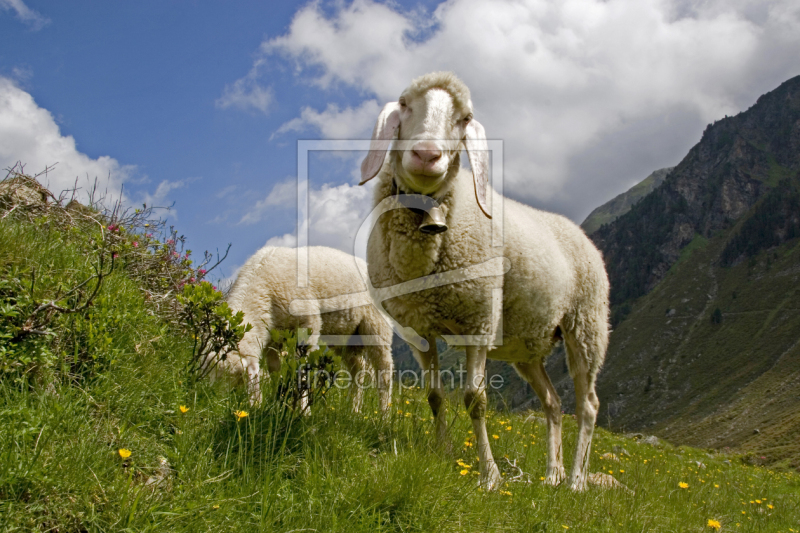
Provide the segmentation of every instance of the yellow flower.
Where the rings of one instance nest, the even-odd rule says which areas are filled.
[[[507,426],[506,429],[507,431],[511,431],[512,430],[512,426]]]
[[[679,482],[678,486],[682,489],[685,489],[689,487],[689,485],[687,483],[683,482]]]
[[[462,475],[463,476],[468,474],[469,472],[469,470],[465,468],[460,471],[460,475]]]
[[[234,414],[234,416],[236,416],[238,422],[240,419],[247,417],[249,413],[245,411],[235,411]]]
[[[187,413],[190,409],[184,405],[181,405],[179,408],[179,409],[183,414]]]
[[[508,491],[502,490],[498,491],[503,495],[512,496],[512,493]]]
[[[761,500],[755,500],[755,503],[760,504],[762,503]]]
[[[469,441],[465,441],[464,444],[467,447],[471,447],[474,445]]]
[[[707,523],[708,527],[713,529],[718,530],[722,527],[719,521],[713,519],[709,519]]]
[[[772,504],[768,504],[767,507],[770,509],[774,509],[774,506]]]
[[[119,448],[118,452],[121,458],[126,459],[131,456],[131,451],[127,449],[123,448]]]
[[[491,436],[495,439],[499,439],[499,436],[494,434]]]

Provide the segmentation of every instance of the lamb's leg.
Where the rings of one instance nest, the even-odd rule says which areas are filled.
[[[440,444],[446,442],[447,430],[445,404],[445,400],[439,367],[439,359],[437,350],[435,336],[426,338],[430,348],[424,352],[417,349],[412,346],[412,351],[422,370],[423,374],[423,379],[427,386],[427,396],[428,402],[435,420],[435,425],[437,440]]]
[[[585,489],[589,466],[591,450],[591,442],[599,404],[595,389],[596,371],[592,373],[591,366],[590,351],[570,335],[567,333],[565,340],[570,373],[574,381],[576,401],[576,416],[578,423],[578,432],[574,463],[570,477],[570,488],[579,492]]]
[[[352,401],[352,409],[354,413],[360,412],[363,399],[364,377],[366,369],[364,354],[364,349],[354,349],[350,347],[346,347],[346,353],[345,362],[348,371],[352,379],[350,382],[350,393]]]
[[[392,391],[393,377],[393,362],[391,354],[391,346],[373,346],[366,347],[367,356],[371,363],[379,396],[380,407],[382,414],[388,414]]]
[[[563,466],[562,433],[562,424],[561,401],[545,370],[543,360],[531,363],[517,363],[513,365],[517,371],[533,388],[541,402],[547,421],[547,462],[545,478],[545,484],[556,485],[561,483],[565,477],[565,471]]]
[[[261,380],[260,357],[263,348],[262,341],[265,338],[263,328],[258,328],[254,327],[244,335],[238,345],[238,351],[240,359],[242,377],[247,387],[249,396],[250,404],[255,405],[260,404],[262,400],[261,385]]]
[[[487,405],[485,367],[487,348],[476,346],[466,346],[466,355],[467,377],[464,400],[467,410],[471,418],[474,432],[477,442],[477,448],[480,465],[480,484],[486,490],[491,490],[497,486],[501,480],[499,470],[493,458],[486,428],[485,415]]]

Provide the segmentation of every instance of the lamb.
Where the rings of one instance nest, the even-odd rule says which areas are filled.
[[[446,434],[444,399],[435,340],[439,336],[452,345],[465,346],[467,373],[464,400],[471,418],[480,460],[480,484],[490,490],[502,479],[490,449],[485,422],[486,396],[485,358],[508,361],[533,388],[541,401],[548,426],[546,483],[556,485],[564,481],[561,432],[561,401],[542,364],[558,340],[566,342],[568,368],[575,385],[579,431],[569,486],[580,492],[586,487],[592,436],[599,405],[595,389],[596,376],[604,361],[609,335],[608,317],[609,283],[601,254],[577,225],[562,216],[538,210],[498,195],[488,184],[489,155],[484,129],[474,118],[469,89],[453,73],[435,72],[416,78],[396,102],[387,104],[378,117],[368,154],[361,165],[362,184],[377,176],[374,199],[379,214],[367,245],[367,261],[373,294],[410,280],[420,280],[425,289],[375,302],[403,328],[413,328],[425,341],[411,348],[422,369],[429,372],[428,397],[440,439]],[[491,213],[503,208],[503,243],[493,241]],[[468,269],[471,274],[444,285],[441,278]],[[423,199],[424,209],[406,209],[409,198]],[[472,171],[460,167],[460,152],[466,149]]]
[[[261,402],[260,382],[262,378],[260,364],[262,356],[266,359],[269,372],[275,372],[281,367],[277,349],[272,344],[270,329],[307,328],[312,331],[307,343],[314,349],[322,336],[330,344],[347,344],[342,350],[343,360],[353,378],[353,409],[357,412],[361,407],[365,359],[369,361],[374,371],[382,411],[387,413],[391,396],[393,365],[391,354],[392,329],[369,299],[361,272],[367,272],[364,261],[335,249],[318,246],[305,248],[308,259],[308,287],[298,288],[298,249],[266,246],[255,253],[242,267],[227,297],[228,304],[234,312],[243,310],[245,321],[253,326],[238,343],[238,351],[231,351],[224,361],[215,361],[212,378],[231,377],[234,383],[247,382],[252,404]],[[330,311],[321,306],[333,299],[339,302],[338,310]]]

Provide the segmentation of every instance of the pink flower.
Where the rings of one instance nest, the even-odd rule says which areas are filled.
[[[167,242],[167,244],[171,245],[175,244],[175,243],[174,239],[169,239]]]
[[[151,233],[146,233],[145,236],[147,238],[152,238],[153,236],[153,234]]]
[[[197,272],[198,275],[201,276],[205,275],[207,272],[207,270],[203,269],[199,269]]]
[[[119,256],[119,254],[118,253],[114,253],[113,256],[113,258],[118,258]]]
[[[217,287],[216,286],[212,286],[213,291],[214,290],[217,290]]]
[[[135,248],[139,246],[139,243],[136,241],[135,240],[132,244]]]
[[[112,232],[116,231],[118,229],[117,226],[116,226],[112,224],[107,227],[108,230]]]
[[[173,256],[176,257],[178,257],[179,256],[178,252],[173,252]]]
[[[195,283],[196,279],[195,277],[191,277],[189,281],[191,282],[189,283]]]

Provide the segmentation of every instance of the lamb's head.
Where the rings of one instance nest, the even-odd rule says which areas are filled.
[[[387,104],[379,116],[373,134],[369,153],[362,164],[362,184],[375,176],[383,165],[387,150],[394,140],[398,141],[393,152],[396,184],[403,190],[437,198],[447,190],[458,169],[460,150],[466,149],[473,172],[476,198],[481,210],[490,218],[486,205],[488,182],[488,148],[483,127],[474,119],[469,89],[454,74],[447,72],[435,72],[416,78],[403,92],[397,102]]]

